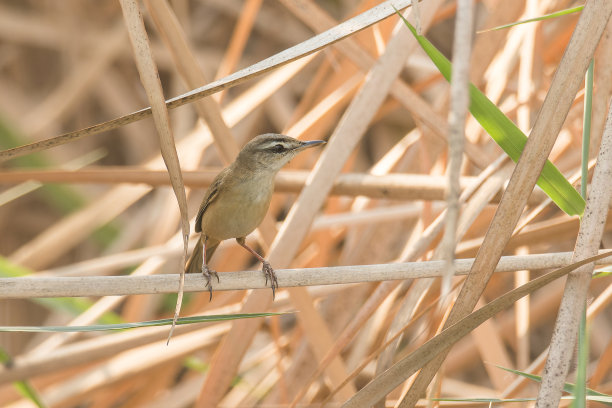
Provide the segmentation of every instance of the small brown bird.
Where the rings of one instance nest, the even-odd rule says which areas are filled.
[[[219,280],[218,273],[208,267],[208,263],[221,241],[232,238],[262,262],[262,270],[266,278],[266,286],[269,279],[274,297],[278,282],[274,271],[268,262],[245,243],[245,237],[260,224],[268,210],[274,188],[274,178],[280,169],[302,150],[324,143],[324,141],[300,141],[285,135],[269,133],[255,137],[245,145],[234,162],[218,174],[206,192],[196,218],[195,231],[200,233],[200,237],[188,262],[185,269],[187,273],[200,272],[207,278],[207,285],[212,300],[212,284],[211,279],[213,275]]]

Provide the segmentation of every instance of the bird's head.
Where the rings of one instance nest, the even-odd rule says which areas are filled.
[[[247,143],[240,152],[236,161],[239,165],[244,165],[254,170],[266,170],[276,172],[286,164],[298,153],[304,149],[325,143],[327,142],[319,140],[311,141],[303,141],[281,134],[268,133],[257,136]]]

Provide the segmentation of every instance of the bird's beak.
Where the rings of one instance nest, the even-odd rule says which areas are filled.
[[[311,141],[306,141],[302,142],[302,144],[300,148],[300,150],[312,147],[326,143],[326,141],[318,140],[315,140]]]

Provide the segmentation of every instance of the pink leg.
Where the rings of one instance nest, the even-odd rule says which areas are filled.
[[[212,301],[212,286],[211,277],[214,275],[219,283],[219,277],[217,272],[209,268],[207,264],[206,255],[206,249],[207,237],[203,236],[202,242],[203,250],[203,254],[202,273],[207,279],[207,283],[206,285],[209,289],[210,296],[208,301]]]
[[[275,297],[275,289],[278,288],[278,281],[273,269],[269,263],[264,258],[251,248],[245,243],[245,236],[240,238],[236,238],[236,242],[244,248],[257,258],[262,264],[262,270],[265,276],[267,285],[269,278],[273,294],[273,301]]]

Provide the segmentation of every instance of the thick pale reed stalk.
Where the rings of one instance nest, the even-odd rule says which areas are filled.
[[[392,37],[379,61],[372,69],[333,133],[327,146],[309,178],[306,186],[292,207],[270,250],[269,260],[272,265],[288,266],[295,256],[308,231],[315,216],[325,201],[336,177],[366,131],[377,110],[384,101],[394,81],[399,74],[408,56],[417,45],[415,40],[397,24]],[[205,382],[196,405],[198,408],[215,407],[227,389],[250,342],[259,327],[260,322],[243,322],[235,323],[224,341],[214,355],[210,371]],[[266,310],[269,306],[272,299],[262,294],[252,293],[244,303],[244,312],[251,310]],[[339,384],[347,376],[340,359],[335,359],[335,363],[327,371],[333,384]],[[424,26],[428,26],[439,3],[438,1],[427,2],[422,11]],[[321,333],[306,329],[305,332],[312,344],[316,344],[319,338],[324,338],[329,347],[333,346],[333,339],[325,332]],[[295,302],[312,308],[312,303],[300,302],[306,293],[293,289],[291,295]],[[300,314],[301,324],[307,328],[312,328],[312,321]],[[346,398],[353,386],[349,384],[340,391],[340,396]],[[313,313],[310,317],[320,318],[319,314]],[[320,327],[327,329],[325,324],[321,323]]]
[[[612,2],[603,0],[589,0],[586,5],[553,79],[552,83],[529,138],[479,251],[471,273],[464,284],[446,323],[445,327],[452,325],[472,311],[485,288],[505,246],[508,241],[526,203],[529,193],[533,188],[556,139],[582,81],[582,79],[612,10]],[[448,349],[423,367],[401,404],[402,408],[414,407],[446,357]]]
[[[129,276],[47,277],[0,278],[0,298],[74,297],[174,293],[177,289],[177,281],[175,273],[163,275]],[[280,287],[292,287],[326,285],[381,281],[440,277],[445,269],[444,261],[430,261],[386,264],[345,266],[299,269],[276,269]],[[571,252],[502,257],[494,272],[507,272],[525,269],[545,269],[561,267],[570,264]],[[241,271],[235,272],[221,273],[222,279],[214,287],[215,291],[250,289],[263,289],[267,287],[264,278],[259,271]],[[196,292],[207,291],[205,278],[197,274],[186,275],[185,292]],[[456,264],[456,275],[465,275],[473,265],[475,259],[457,259]],[[604,265],[605,259],[597,262]]]
[[[588,288],[591,280],[593,264],[582,267],[568,276],[554,331],[538,397],[536,407],[552,407],[558,405],[575,348],[581,316],[586,304]],[[612,185],[609,181],[612,177],[612,106],[611,104],[593,177],[572,260],[579,261],[595,254],[599,248],[609,209],[609,204],[612,197]]]

